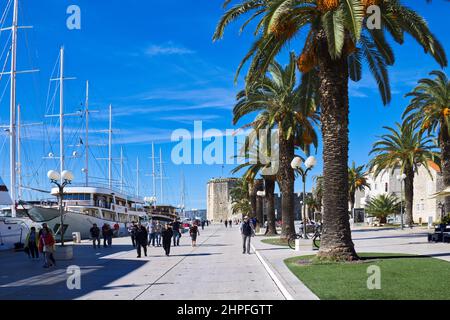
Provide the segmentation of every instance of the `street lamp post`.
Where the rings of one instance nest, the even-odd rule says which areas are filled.
[[[61,242],[61,246],[64,246],[64,217],[63,219],[64,213],[63,199],[64,195],[64,188],[73,181],[74,177],[71,171],[65,170],[60,174],[56,171],[52,170],[47,173],[48,178],[50,179],[51,183],[55,184],[58,188],[59,205],[60,217],[60,230]]]
[[[306,220],[306,180],[307,174],[317,163],[317,161],[315,157],[311,156],[309,157],[308,157],[304,163],[306,168],[302,168],[303,161],[300,157],[296,157],[292,160],[291,165],[292,168],[301,175],[303,184],[303,206],[302,210],[303,214],[303,235],[304,239],[307,239]]]
[[[406,178],[406,174],[402,173],[404,174],[398,175],[397,176],[397,180],[400,181],[401,193],[400,195],[401,199],[401,205],[400,203],[401,209],[400,215],[401,217],[401,230],[405,229],[404,228],[403,210],[403,183]]]

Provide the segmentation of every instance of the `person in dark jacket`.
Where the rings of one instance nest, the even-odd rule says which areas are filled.
[[[197,236],[200,235],[196,221],[190,228],[190,230],[189,230],[192,242],[192,247],[195,247],[196,245]]]
[[[102,226],[102,228],[103,244],[105,248],[109,246],[110,248],[112,245],[112,241],[113,231],[110,225],[106,223]]]
[[[136,247],[136,243],[135,238],[136,240],[135,236],[137,228],[136,223],[133,221],[131,226],[128,229],[128,231],[130,235],[132,242],[133,247]]]
[[[148,236],[147,228],[139,223],[136,229],[135,237],[136,237],[137,254],[137,258],[141,258],[141,247],[142,247],[144,251],[144,255],[147,256],[147,246],[148,240],[147,242]]]
[[[97,224],[94,223],[92,228],[90,229],[90,233],[93,243],[93,248],[96,249],[96,248],[100,248],[100,230],[97,225]]]
[[[163,246],[164,249],[167,257],[170,253],[171,241],[173,235],[173,231],[170,225],[166,223],[165,228],[162,232]]]
[[[247,215],[246,217],[245,215],[243,223],[241,225],[240,229],[243,241],[243,254],[247,253],[250,254],[250,244],[251,238],[254,234],[254,228],[252,223],[249,219]]]

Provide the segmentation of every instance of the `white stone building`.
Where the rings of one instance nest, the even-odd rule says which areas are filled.
[[[439,167],[435,163],[430,163],[430,168],[431,178],[424,166],[419,167],[418,172],[415,176],[414,181],[413,215],[415,224],[421,222],[426,223],[430,216],[434,223],[440,219],[441,212],[438,206],[439,201],[444,201],[441,199],[433,198],[432,196],[443,189],[443,182]],[[375,197],[381,194],[390,194],[394,193],[400,199],[404,199],[404,193],[402,198],[400,181],[397,180],[397,176],[400,175],[400,170],[396,169],[392,174],[390,170],[382,172],[375,180],[372,174],[368,174],[368,180],[370,187],[363,192],[357,192],[356,199],[355,208],[363,208],[370,197]]]
[[[219,222],[221,220],[228,220],[232,218],[232,200],[230,196],[230,192],[232,188],[236,185],[239,179],[233,178],[221,178],[217,179],[211,179],[207,184],[207,219],[215,222]]]

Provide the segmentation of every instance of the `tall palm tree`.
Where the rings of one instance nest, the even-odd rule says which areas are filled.
[[[430,170],[429,171],[430,163],[439,162],[439,155],[435,151],[435,146],[431,137],[424,137],[423,132],[417,130],[417,125],[412,122],[404,121],[402,124],[396,123],[395,128],[389,127],[384,127],[389,133],[382,135],[380,140],[374,143],[373,147],[370,153],[375,155],[368,165],[375,178],[386,169],[393,173],[395,169],[400,169],[401,173],[407,175],[404,181],[405,187],[405,194],[406,224],[411,226],[414,223],[413,216],[414,175],[418,172],[418,166],[423,166],[432,178]]]
[[[348,170],[349,188],[349,192],[350,208],[352,213],[355,205],[355,195],[357,191],[364,191],[365,188],[371,188],[367,180],[367,173],[363,170],[365,170],[365,165],[357,166],[353,160],[352,166]]]
[[[275,204],[275,192],[276,174],[271,171],[272,162],[267,162],[263,163],[259,161],[254,161],[260,153],[265,152],[265,156],[269,159],[272,159],[271,155],[272,149],[265,146],[256,134],[254,135],[250,134],[241,150],[243,162],[232,170],[233,175],[243,169],[246,169],[242,177],[247,181],[254,181],[256,177],[260,174],[264,180],[265,200],[267,211],[268,235],[276,235],[277,233],[276,227]],[[256,137],[255,139],[251,139],[250,137]]]
[[[434,131],[437,135],[441,152],[441,162],[443,178],[445,186],[450,186],[450,82],[445,73],[438,71],[433,71],[429,74],[435,77],[433,79],[426,78],[418,81],[418,85],[410,92],[405,96],[412,97],[410,104],[406,109],[404,114],[404,118],[409,121],[417,121],[420,125],[422,130],[430,133]],[[450,197],[446,197],[445,202],[445,207],[448,213],[450,210]]]
[[[430,31],[425,21],[418,13],[403,5],[400,0],[241,0],[241,2],[230,9],[223,15],[218,24],[213,39],[222,39],[225,27],[243,15],[250,14],[249,18],[243,24],[241,31],[248,26],[255,25],[257,38],[244,58],[238,69],[238,74],[245,63],[251,60],[247,76],[248,85],[259,80],[270,64],[286,45],[301,31],[306,31],[305,41],[297,65],[303,74],[304,83],[311,73],[317,74],[320,81],[320,96],[324,166],[323,233],[318,257],[322,259],[352,260],[358,258],[352,241],[348,215],[348,115],[349,111],[348,80],[359,81],[362,76],[362,65],[365,60],[377,82],[383,102],[387,104],[391,98],[387,66],[394,64],[394,54],[385,34],[391,35],[394,41],[400,44],[404,43],[404,34],[407,33],[423,47],[424,51],[431,54],[442,67],[448,63],[442,46]],[[369,23],[365,23],[367,17],[366,10],[371,4],[377,4],[381,13],[382,29],[370,29]],[[226,0],[224,6],[229,5],[232,1]],[[257,20],[255,24],[251,24],[252,20]]]
[[[238,101],[233,111],[234,115],[233,123],[235,124],[244,116],[253,112],[259,112],[254,121],[246,126],[252,126],[255,130],[277,128],[279,136],[278,146],[279,156],[278,169],[276,176],[282,195],[281,209],[282,213],[282,237],[288,237],[295,233],[294,220],[294,172],[291,166],[291,162],[294,157],[294,151],[297,146],[308,152],[310,144],[317,146],[317,136],[314,127],[319,118],[317,111],[317,80],[311,79],[307,83],[308,87],[301,83],[297,86],[296,56],[291,53],[289,63],[285,68],[276,62],[272,62],[268,69],[268,75],[239,93],[237,97]]]
[[[246,179],[242,178],[243,179],[239,179],[235,186],[230,190],[230,196],[232,203],[232,208],[233,214],[241,213],[243,215],[250,215],[252,209],[250,204],[249,193],[249,185]]]

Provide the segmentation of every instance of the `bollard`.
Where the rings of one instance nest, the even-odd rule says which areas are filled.
[[[295,242],[295,251],[300,251],[300,239],[296,239]]]

